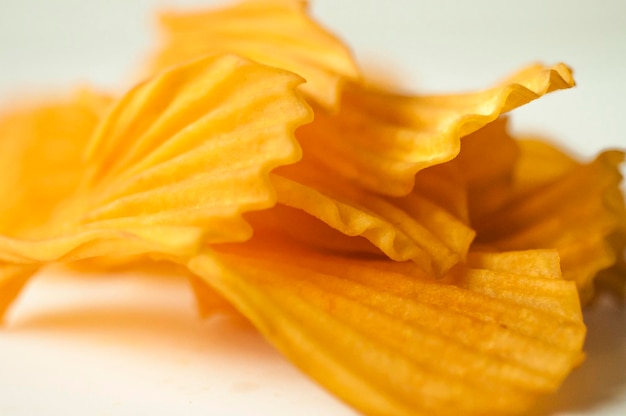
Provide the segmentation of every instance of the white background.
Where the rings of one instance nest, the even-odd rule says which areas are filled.
[[[139,414],[162,415],[178,413],[188,415],[350,415],[354,413],[297,372],[244,323],[221,319],[202,322],[196,318],[189,289],[178,279],[151,281],[140,275],[80,277],[58,269],[35,281],[13,311],[11,324],[0,333],[0,415],[135,415]],[[587,157],[606,147],[626,147],[626,129],[622,121],[626,108],[626,1],[526,1],[319,0],[312,4],[313,13],[327,26],[349,43],[363,65],[395,75],[407,90],[419,92],[451,92],[486,87],[529,62],[566,62],[574,68],[578,86],[572,90],[558,92],[513,112],[513,131],[543,134]],[[0,5],[0,102],[8,105],[18,97],[62,92],[81,83],[121,91],[130,85],[137,67],[154,42],[154,25],[150,14],[159,6],[213,5],[216,1],[167,1],[1,0]],[[608,300],[585,312],[589,326],[588,361],[572,375],[559,394],[546,400],[537,415],[626,415],[626,314]]]

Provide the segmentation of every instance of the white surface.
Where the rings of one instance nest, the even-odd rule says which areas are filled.
[[[222,319],[203,322],[196,319],[190,293],[180,280],[148,281],[142,276],[99,276],[80,279],[60,271],[35,281],[12,313],[12,326],[0,332],[0,414],[8,416],[50,414],[81,415],[164,415],[168,414],[203,415],[350,415],[354,413],[298,373],[244,324]],[[606,147],[626,147],[626,129],[623,124],[626,64],[626,1],[499,1],[482,0],[445,2],[404,0],[320,0],[313,3],[314,14],[352,45],[360,60],[400,75],[409,89],[422,92],[453,91],[485,87],[527,63],[539,60],[549,63],[563,61],[574,67],[578,86],[573,90],[555,93],[512,113],[515,131],[542,132],[587,157]],[[163,1],[1,0],[0,5],[0,101],[6,103],[26,90],[35,93],[64,90],[80,81],[123,90],[153,39],[149,13],[157,5],[217,4],[212,1]],[[586,312],[589,329],[587,362],[571,376],[558,396],[547,399],[541,415],[573,415],[614,416],[626,414],[626,317],[624,312],[607,301]]]

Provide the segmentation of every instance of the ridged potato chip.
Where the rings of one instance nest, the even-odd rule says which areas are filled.
[[[0,118],[0,164],[2,171],[0,178],[0,194],[4,196],[0,205],[0,245],[10,245],[18,239],[36,238],[43,233],[42,229],[56,226],[50,223],[53,213],[73,195],[81,180],[83,165],[82,155],[86,148],[89,137],[113,100],[107,96],[87,89],[81,89],[65,99],[49,100],[39,103],[24,103],[4,112]],[[31,264],[15,264],[9,260],[0,262],[0,318],[38,267]]]
[[[573,367],[580,362],[585,329],[574,284],[561,279],[558,273],[558,256],[553,252],[530,252],[498,254],[475,254],[472,261],[480,267],[458,267],[442,280],[435,280],[408,263],[324,254],[273,234],[258,235],[250,242],[219,247],[191,260],[190,268],[236,306],[272,343],[305,372],[343,399],[366,414],[422,415],[494,415],[519,413],[530,406],[538,396],[555,390]],[[546,262],[549,266],[545,275],[540,269]]]
[[[241,216],[245,212],[273,206],[276,197],[269,180],[269,171],[279,165],[298,161],[301,151],[293,135],[297,126],[310,120],[310,110],[294,89],[303,81],[296,75],[262,65],[231,55],[214,55],[174,68],[138,85],[119,100],[97,127],[88,146],[77,140],[87,157],[80,161],[84,171],[75,173],[74,179],[80,181],[72,195],[49,220],[50,224],[33,229],[25,239],[0,236],[0,261],[9,264],[1,269],[10,271],[0,277],[0,286],[13,286],[14,270],[10,264],[30,266],[54,261],[68,262],[96,256],[115,255],[131,256],[146,253],[177,257],[193,255],[201,243],[246,240],[251,234],[250,227]],[[43,142],[52,138],[45,130],[35,140]]]
[[[626,246],[626,212],[618,170],[624,153],[609,150],[590,163],[581,163],[543,142],[516,139],[508,133],[506,113],[550,92],[575,86],[567,65],[531,65],[489,88],[478,92],[432,96],[399,94],[362,77],[348,47],[309,17],[305,0],[253,0],[207,12],[169,12],[161,15],[162,43],[147,66],[150,77],[116,99],[84,89],[69,100],[13,112],[0,119],[0,194],[13,196],[0,202],[0,318],[38,268],[52,262],[72,262],[76,268],[143,268],[159,260],[188,278],[203,316],[219,311],[241,313],[302,370],[358,410],[374,415],[503,415],[524,413],[541,396],[555,391],[583,357],[584,328],[579,298],[590,299],[593,279],[601,272],[603,283],[619,288],[625,287],[623,250]]]
[[[315,121],[299,131],[298,137],[308,156],[318,160],[323,166],[369,190],[386,195],[401,196],[408,194],[414,186],[414,174],[422,169],[450,160],[458,154],[460,146],[459,139],[494,120],[500,115],[555,90],[572,87],[574,83],[571,72],[563,63],[550,67],[532,65],[509,77],[492,88],[480,92],[442,96],[408,96],[396,94],[360,82],[360,74],[345,46],[308,16],[304,0],[251,0],[214,11],[163,14],[161,19],[165,34],[164,44],[157,52],[152,67],[158,69],[215,51],[238,53],[250,59],[298,73],[308,82],[301,87],[312,100],[316,115]],[[329,107],[338,111],[326,111]]]
[[[277,191],[279,204],[304,211],[346,235],[366,238],[390,258],[398,261],[411,260],[427,272],[439,276],[463,259],[474,236],[474,232],[463,223],[433,203],[416,195],[399,200],[395,200],[347,185],[338,178],[329,177],[325,179],[311,170],[308,178],[315,183],[307,187],[308,180],[301,177],[296,180],[287,179],[278,174],[272,175],[273,183]],[[284,228],[298,227],[296,223],[290,223],[288,217],[281,220]],[[307,239],[308,235],[302,235],[302,239]]]
[[[93,195],[85,222],[110,226],[163,224],[202,227],[208,242],[244,240],[250,236],[250,229],[240,218],[240,213],[269,207],[274,204],[275,196],[267,174],[277,166],[297,161],[301,155],[300,148],[292,136],[296,127],[310,120],[310,110],[294,90],[303,80],[293,74],[256,64],[233,55],[214,55],[175,69],[160,76],[148,84],[141,84],[124,97],[95,135],[89,155],[93,168],[87,174],[85,185]]]
[[[105,114],[112,101],[108,96],[86,89],[80,89],[67,98],[55,100],[51,99],[40,103],[24,103],[5,110],[0,119],[0,164],[2,171],[0,178],[0,194],[4,196],[0,205],[0,234],[5,236],[26,237],[42,226],[49,226],[50,214],[72,196],[79,184],[84,170],[83,155],[90,137],[100,120]]]
[[[376,90],[352,83],[346,85],[343,91],[341,106],[336,114],[328,114],[316,108],[316,120],[300,130],[297,134],[305,153],[325,167],[341,176],[349,178],[360,186],[378,193],[393,196],[407,195],[413,187],[415,174],[422,169],[451,160],[459,153],[461,144],[460,139],[495,120],[498,116],[525,104],[551,91],[572,87],[574,83],[571,72],[563,63],[550,67],[535,65],[528,67],[491,88],[478,92],[454,95],[426,96],[404,96]]]
[[[564,277],[577,283],[584,301],[588,301],[593,293],[593,279],[600,271],[620,262],[623,255],[623,238],[626,234],[626,212],[623,195],[619,185],[622,179],[618,168],[624,157],[623,152],[611,151],[602,153],[593,162],[585,164],[579,163],[546,144],[534,141],[519,141],[520,159],[511,168],[511,182],[506,190],[491,188],[486,194],[496,194],[499,202],[490,209],[483,208],[472,213],[472,226],[477,229],[477,244],[505,250],[553,248],[559,252]],[[470,199],[486,198],[481,194],[470,194]]]
[[[337,106],[342,83],[350,79],[359,79],[361,75],[350,53],[345,45],[314,21],[307,13],[307,2],[303,0],[248,0],[225,8],[203,12],[177,12],[161,13],[160,18],[163,41],[150,66],[151,70],[160,69],[216,52],[237,54],[267,65],[285,69],[298,74],[308,81],[300,87],[304,93],[326,108],[333,109]]]
[[[365,237],[391,258],[398,261],[413,260],[429,273],[440,276],[463,259],[474,236],[474,232],[435,203],[416,193],[406,196],[414,186],[417,171],[453,158],[459,150],[461,137],[496,118],[499,113],[523,104],[549,91],[573,85],[570,72],[564,65],[551,68],[533,67],[520,72],[507,83],[484,92],[454,97],[402,97],[375,93],[355,85],[346,87],[338,114],[329,114],[317,109],[315,121],[298,130],[297,137],[303,148],[304,156],[300,163],[278,169],[274,178],[279,203],[305,211],[346,235]],[[368,177],[375,178],[378,184],[368,183]],[[389,198],[396,194],[404,198]]]

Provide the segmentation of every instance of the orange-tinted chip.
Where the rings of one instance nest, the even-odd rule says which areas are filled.
[[[562,63],[552,67],[532,66],[490,89],[473,93],[437,96],[401,96],[365,88],[357,84],[348,84],[344,90],[339,111],[335,114],[328,114],[316,108],[316,121],[298,130],[298,137],[306,156],[317,160],[324,169],[349,179],[359,186],[378,193],[395,196],[407,195],[413,187],[415,174],[422,169],[451,160],[459,153],[461,144],[460,139],[495,120],[499,115],[525,104],[553,90],[572,87],[574,83],[570,70]]]
[[[76,191],[52,217],[49,224],[32,230],[26,240],[0,235],[0,262],[33,265],[56,261],[68,262],[96,256],[132,256],[144,253],[155,253],[165,256],[189,256],[195,253],[200,243],[246,240],[251,235],[251,229],[241,216],[244,212],[272,207],[276,197],[268,177],[269,171],[279,165],[296,161],[300,156],[300,149],[294,137],[294,128],[310,119],[310,110],[294,89],[303,81],[293,74],[254,63],[232,55],[215,55],[177,67],[137,86],[118,101],[96,131],[88,148],[83,172],[75,173],[81,181]],[[11,285],[11,274],[0,278],[3,285]],[[36,139],[42,141],[49,139],[47,135]]]
[[[202,227],[208,242],[244,240],[250,236],[250,229],[239,216],[244,212],[273,206],[276,198],[267,174],[276,166],[296,162],[302,153],[292,134],[297,126],[310,120],[311,115],[308,107],[294,90],[303,80],[293,74],[257,64],[232,55],[213,55],[177,68],[133,89],[119,103],[93,138],[89,160],[93,168],[89,171],[85,186],[90,191],[89,210],[82,220],[91,227],[112,227],[165,225]]]
[[[463,139],[459,156],[449,163],[462,172],[464,185],[467,191],[467,207],[473,218],[479,217],[481,213],[489,213],[506,203],[512,191],[514,171],[516,165],[519,161],[520,150],[518,144],[507,132],[507,118],[501,118],[480,129]]]
[[[427,198],[441,207],[464,223],[469,225],[469,216],[467,188],[463,170],[455,163],[443,163],[422,170],[415,175],[415,183],[412,193]]]
[[[251,0],[218,10],[203,12],[171,12],[161,14],[160,19],[164,41],[152,64],[152,69],[160,69],[211,53],[234,53],[264,64],[288,70],[301,76],[308,82],[300,87],[303,92],[325,107],[330,108],[336,107],[341,86],[346,79],[358,79],[360,74],[346,46],[308,16],[306,0]]]
[[[2,171],[0,178],[0,195],[3,195],[0,205],[0,235],[19,237],[27,237],[37,229],[47,225],[54,210],[75,192],[85,170],[82,157],[92,133],[110,105],[111,99],[99,93],[84,89],[75,93],[69,98],[37,104],[25,105],[5,112],[0,119],[0,164]]]
[[[251,242],[220,247],[192,260],[189,267],[236,306],[272,343],[305,372],[350,404],[367,414],[420,415],[494,415],[518,413],[531,406],[538,396],[556,390],[569,371],[582,359],[581,350],[585,332],[575,286],[552,274],[544,275],[535,271],[543,264],[558,261],[558,256],[543,252],[513,253],[491,259],[489,254],[480,254],[474,261],[488,268],[479,269],[459,267],[442,280],[435,280],[409,263],[351,258],[321,253],[288,240],[282,242],[276,232],[266,236],[257,236]],[[491,264],[506,265],[506,273],[487,267]],[[529,273],[527,263],[533,263],[535,272]],[[557,262],[548,269],[559,270]]]
[[[559,252],[564,276],[568,279],[575,281],[581,291],[582,298],[587,301],[592,293],[592,280],[598,272],[615,264],[623,254],[623,237],[626,233],[626,210],[624,206],[624,197],[619,187],[621,179],[619,168],[624,156],[621,152],[613,151],[602,153],[591,163],[579,164],[554,149],[548,150],[548,145],[535,142],[520,142],[521,156],[519,164],[514,169],[514,176],[506,199],[497,209],[473,213],[472,223],[477,229],[477,243],[505,250],[541,248],[555,248]]]
[[[411,260],[427,272],[435,276],[440,276],[464,258],[475,233],[462,222],[433,202],[414,194],[398,199],[377,195],[346,183],[339,178],[317,174],[318,170],[312,170],[303,176],[303,167],[299,165],[297,179],[289,179],[278,174],[272,175],[272,180],[277,191],[279,204],[301,210],[320,220],[332,228],[348,236],[356,236],[365,238],[390,258],[397,261]],[[329,239],[327,243],[316,237],[317,233],[309,234],[301,233],[298,224],[302,219],[289,217],[281,217],[280,224],[282,228],[292,229],[299,234],[299,240],[312,242],[311,236],[318,245],[337,249],[337,243]],[[290,175],[290,169],[283,169],[278,171]],[[353,244],[348,244],[348,251],[355,251]]]
[[[0,195],[4,196],[0,204],[0,246],[9,246],[18,238],[36,237],[42,233],[42,228],[48,228],[55,211],[76,191],[83,170],[82,155],[87,145],[89,136],[95,128],[100,119],[106,112],[111,100],[106,96],[83,88],[67,99],[38,104],[24,105],[6,112],[0,119],[0,164],[2,171],[0,178]],[[0,321],[7,308],[33,273],[37,271],[37,265],[11,263],[11,258],[0,262]]]

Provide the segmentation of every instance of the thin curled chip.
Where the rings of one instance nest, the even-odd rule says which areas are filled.
[[[42,233],[41,229],[53,226],[50,221],[54,213],[75,191],[80,181],[83,168],[82,155],[87,145],[89,136],[107,110],[112,100],[108,96],[84,88],[75,92],[69,98],[17,105],[10,110],[5,110],[0,118],[0,164],[2,171],[0,178],[0,194],[5,196],[0,205],[0,239],[9,244],[16,239],[28,238]],[[37,265],[0,261],[0,319],[28,280],[38,269]]]
[[[350,404],[367,414],[421,415],[480,414],[494,415],[519,413],[530,406],[539,395],[554,391],[580,358],[585,331],[575,286],[559,277],[527,274],[524,266],[517,272],[512,252],[506,274],[490,269],[457,268],[448,276],[438,282],[406,263],[325,254],[281,238],[276,232],[241,244],[221,246],[191,260],[189,267],[236,306],[272,343],[305,372]],[[537,257],[537,265],[550,260],[543,252],[521,252],[524,262]],[[484,264],[490,264],[489,254],[480,254]],[[553,268],[558,269],[558,257],[552,255]]]
[[[231,55],[213,55],[175,68],[137,86],[120,99],[99,125],[87,149],[87,159],[76,191],[50,220],[51,224],[32,230],[27,240],[0,235],[0,262],[33,265],[57,261],[69,262],[95,256],[114,255],[132,256],[144,253],[156,253],[166,256],[191,256],[201,243],[246,240],[251,234],[250,227],[241,216],[245,212],[273,206],[276,197],[268,177],[270,170],[281,164],[292,163],[300,158],[300,149],[294,137],[295,127],[310,120],[310,110],[294,89],[303,81],[296,75],[262,65]],[[0,277],[0,285],[11,285],[12,272]],[[37,139],[47,140],[48,134]]]
[[[303,147],[304,157],[299,163],[278,169],[274,178],[279,197],[279,203],[305,211],[346,235],[365,237],[392,259],[400,261],[411,259],[429,273],[440,276],[464,258],[475,233],[461,220],[447,213],[445,208],[411,190],[415,186],[416,171],[452,159],[459,150],[461,137],[487,124],[483,135],[491,135],[490,130],[500,131],[503,122],[490,123],[502,112],[523,104],[551,90],[572,86],[571,73],[563,64],[553,68],[533,67],[523,70],[504,84],[487,91],[461,96],[437,97],[400,97],[371,91],[356,85],[347,86],[339,111],[333,115],[317,109],[314,122],[298,130],[297,137]],[[466,219],[463,207],[451,210]],[[503,162],[504,170],[509,169],[510,164],[508,158]],[[397,195],[404,198],[388,198]]]
[[[208,13],[171,13],[162,15],[164,43],[150,67],[159,74],[135,87],[109,107],[110,99],[88,92],[66,107],[57,105],[0,122],[0,163],[7,172],[0,180],[0,193],[17,195],[0,207],[0,317],[39,266],[51,262],[76,262],[93,267],[144,265],[152,258],[186,265],[197,274],[189,278],[203,314],[236,307],[273,343],[308,374],[359,410],[373,414],[494,415],[524,412],[540,396],[554,391],[580,359],[585,330],[575,283],[587,297],[591,280],[601,268],[623,266],[617,255],[626,245],[624,198],[618,188],[621,152],[607,152],[588,165],[579,164],[545,145],[514,141],[506,132],[506,120],[500,115],[555,90],[575,85],[566,65],[530,66],[486,91],[444,96],[403,96],[363,80],[346,46],[311,19],[302,0],[256,0]],[[67,147],[49,153],[57,135],[68,135]],[[316,113],[314,123],[295,129],[313,118],[302,92]],[[582,185],[589,191],[583,197],[575,194]],[[529,248],[553,248],[548,250],[515,251]]]
[[[333,35],[316,23],[307,13],[307,2],[302,0],[248,0],[222,9],[203,12],[177,12],[161,13],[160,20],[163,41],[150,66],[151,70],[160,69],[211,53],[234,53],[264,64],[288,70],[302,76],[307,82],[300,87],[303,92],[326,108],[332,109],[337,106],[342,84],[348,79],[360,79],[360,73],[347,47]]]
[[[250,229],[239,217],[242,212],[266,208],[274,205],[275,197],[267,174],[277,166],[297,161],[302,153],[292,134],[297,126],[310,120],[311,115],[307,106],[294,90],[303,80],[293,74],[257,64],[232,55],[213,55],[163,74],[148,84],[142,84],[125,96],[94,137],[90,158],[94,168],[87,173],[86,185],[92,194],[89,211],[83,221],[92,225],[104,224],[111,226],[166,224],[203,227],[208,242],[244,240],[250,236]]]
[[[623,194],[619,187],[622,178],[618,169],[625,155],[618,151],[608,151],[601,154],[592,162],[585,164],[578,163],[554,149],[548,150],[548,144],[521,141],[520,167],[512,167],[513,178],[505,198],[495,209],[473,212],[472,224],[477,230],[477,243],[504,250],[554,248],[559,252],[564,277],[577,283],[583,300],[589,300],[593,292],[593,279],[598,272],[619,262],[623,253],[620,235],[626,235],[626,212]],[[538,173],[544,167],[548,172],[539,180]],[[537,160],[536,169],[526,169],[527,165],[533,165],[533,160]],[[499,192],[493,188],[490,192]],[[547,160],[554,160],[553,164]]]
[[[454,166],[463,174],[463,187],[466,191],[466,202],[468,211],[472,218],[468,220],[468,224],[472,224],[483,213],[489,213],[493,212],[507,202],[512,191],[515,167],[520,161],[520,150],[518,142],[507,132],[508,118],[501,117],[463,139],[461,150],[458,157],[446,164]]]
[[[47,226],[53,211],[75,192],[84,171],[83,156],[90,136],[110,106],[112,99],[101,93],[84,88],[75,92],[68,97],[56,100],[50,99],[40,103],[29,103],[13,105],[11,109],[5,109],[0,118],[0,164],[2,171],[0,178],[0,195],[4,196],[0,204],[0,235],[19,237],[26,237],[32,232],[43,226]]]
[[[371,89],[358,84],[350,83],[344,88],[340,108],[336,114],[328,114],[317,109],[315,121],[299,130],[298,137],[306,155],[316,159],[326,168],[341,176],[349,178],[359,186],[378,193],[394,196],[405,196],[413,187],[415,174],[422,169],[451,160],[459,153],[461,144],[460,139],[495,120],[498,116],[555,90],[569,88],[574,85],[571,72],[563,63],[550,67],[534,65],[523,70],[491,88],[483,91],[453,95],[427,96],[404,96]]]
[[[299,209],[319,219],[331,227],[346,235],[363,237],[368,240],[390,258],[397,261],[412,260],[424,270],[436,276],[440,276],[464,258],[475,233],[463,223],[435,204],[414,194],[399,200],[395,200],[381,195],[377,195],[343,183],[339,178],[324,178],[313,170],[305,179],[300,175],[296,181],[276,174],[272,175],[272,181],[277,191],[279,204]],[[290,222],[288,216],[281,219],[283,228],[295,228],[297,224]],[[311,235],[301,234],[300,239],[307,240]]]

